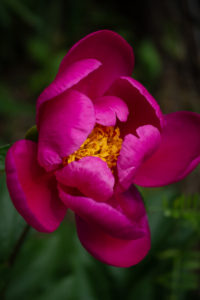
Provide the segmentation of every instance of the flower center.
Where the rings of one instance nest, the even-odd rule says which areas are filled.
[[[114,128],[115,127],[108,127],[97,124],[91,133],[79,149],[72,154],[68,156],[63,158],[63,164],[64,166],[72,162],[80,159],[87,156],[93,156],[98,157],[105,161],[111,169],[116,166],[117,158],[119,155],[123,140],[120,137],[120,131],[118,127]]]

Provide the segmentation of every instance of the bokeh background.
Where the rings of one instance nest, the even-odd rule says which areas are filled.
[[[144,84],[157,100],[163,112],[168,113],[179,110],[190,110],[200,113],[200,2],[196,0],[143,0],[129,2],[125,0],[118,2],[111,0],[78,0],[0,0],[0,33],[1,37],[0,56],[0,146],[11,143],[24,137],[25,132],[35,123],[35,102],[42,89],[53,80],[62,57],[75,42],[88,33],[101,29],[111,29],[122,35],[133,47],[136,59],[133,76]],[[68,300],[153,299],[183,300],[200,298],[200,174],[199,168],[180,183],[157,189],[140,189],[144,197],[151,227],[152,239],[152,248],[148,255],[139,265],[124,269],[107,266],[97,261],[86,252],[79,243],[75,230],[73,214],[69,213],[60,228],[51,235],[40,234],[33,230],[26,231],[26,224],[14,209],[9,198],[5,183],[3,154],[6,150],[1,148],[0,165],[0,299],[13,300],[58,300]]]

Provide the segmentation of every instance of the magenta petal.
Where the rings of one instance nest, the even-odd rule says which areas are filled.
[[[63,219],[66,213],[66,208],[60,200],[58,196],[56,181],[54,175],[45,173],[45,171],[37,164],[37,144],[31,141],[25,140],[20,140],[13,145],[9,150],[6,157],[6,167],[7,185],[12,201],[18,211],[28,223],[40,232],[51,232],[55,230]]]
[[[97,157],[85,157],[77,161],[72,162],[66,166],[62,169],[56,171],[56,177],[58,181],[62,184],[67,186],[76,188],[87,197],[93,198],[98,201],[104,202],[112,196],[113,192],[114,182],[115,182],[114,177],[111,171],[106,162]]]
[[[95,99],[94,103],[96,119],[96,123],[106,126],[114,126],[116,123],[116,116],[121,122],[125,122],[127,120],[128,116],[129,113],[128,108],[125,102],[119,98],[114,96],[105,96]]]
[[[127,216],[131,219],[139,222],[141,218],[145,217],[146,214],[145,207],[140,194],[136,187],[133,185],[131,185],[130,188],[123,192],[116,195],[116,200],[117,198],[118,203],[125,214]]]
[[[66,206],[72,210],[83,219],[90,224],[92,228],[94,223],[101,228],[105,232],[115,237],[122,239],[129,239],[138,238],[145,235],[146,230],[144,224],[144,217],[141,217],[141,208],[133,214],[134,218],[128,218],[118,204],[126,195],[117,196],[110,200],[119,207],[112,207],[110,203],[98,202],[93,199],[82,196],[78,196],[70,195],[68,190],[64,185],[58,184],[59,193],[60,197]],[[134,191],[132,196],[132,200],[137,202],[142,200],[140,195]],[[135,208],[139,207],[135,204]],[[120,197],[120,200],[117,198]],[[137,217],[134,216],[137,215]]]
[[[115,238],[110,235],[106,233],[98,226],[94,224],[92,226],[78,216],[76,216],[77,231],[80,241],[87,251],[97,259],[107,264],[118,267],[129,267],[134,265],[138,263],[143,259],[144,259],[150,249],[150,234],[148,224],[146,220],[146,234],[142,237],[137,239],[129,240],[124,240]]]
[[[141,164],[145,161],[156,151],[159,146],[161,139],[160,133],[158,129],[150,125],[144,125],[146,126],[139,127],[136,131],[138,137],[131,134],[126,135],[123,142],[119,157],[118,156],[117,166],[119,181],[119,183],[122,189],[126,189],[132,184],[134,176]]]
[[[79,148],[93,129],[95,122],[94,108],[90,99],[85,95],[73,90],[64,93],[52,100],[45,103],[42,108],[42,112],[40,116],[39,131],[38,156],[38,160],[41,166],[43,166],[48,171],[55,168],[62,163],[62,158],[69,155]]]
[[[101,64],[98,60],[94,59],[82,59],[84,60],[77,61],[72,64],[67,67],[69,68],[64,69],[63,72],[59,72],[55,79],[54,80],[42,93],[39,97],[37,103],[37,114],[38,114],[40,106],[45,102],[48,100],[53,98],[57,96],[66,90],[70,88],[84,78],[89,74],[98,68]]]
[[[59,72],[64,72],[70,65],[78,60],[87,59],[89,58],[96,59],[102,63],[102,65],[100,68],[90,75],[89,86],[88,84],[88,80],[86,77],[87,87],[87,93],[85,89],[84,91],[89,97],[94,98],[101,96],[108,88],[114,80],[120,76],[130,76],[132,73],[134,62],[134,58],[132,49],[130,46],[121,36],[114,32],[107,30],[103,30],[90,34],[82,39],[74,45],[64,58],[60,66]],[[81,87],[80,91],[83,91]]]
[[[128,105],[129,114],[127,122],[120,124],[120,131],[123,136],[129,133],[135,134],[137,128],[144,125],[152,125],[160,130],[163,125],[163,116],[159,106],[155,100],[147,90],[138,82],[132,78],[128,77],[121,77],[115,81],[107,93],[108,95],[112,95],[120,98]]]
[[[165,118],[166,123],[162,135],[162,141],[159,148],[152,156],[152,157],[143,164],[136,174],[134,181],[137,185],[153,187],[166,185],[181,180],[199,164],[200,160],[200,115],[195,113],[182,111],[166,115]]]

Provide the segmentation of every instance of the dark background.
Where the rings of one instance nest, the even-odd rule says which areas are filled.
[[[1,38],[0,57],[0,146],[23,138],[25,133],[35,122],[35,102],[42,89],[52,81],[57,71],[61,59],[74,43],[87,34],[100,29],[110,29],[119,33],[132,45],[135,55],[135,68],[132,76],[142,82],[157,100],[163,112],[168,113],[179,110],[190,110],[200,113],[200,2],[196,0],[177,0],[161,1],[157,0],[123,1],[103,0],[99,1],[89,0],[82,1],[46,0],[41,1],[31,0],[0,0],[0,34]],[[32,230],[13,260],[12,257],[15,246],[26,225],[14,209],[9,199],[5,184],[5,175],[1,172],[0,183],[0,288],[5,299],[37,299],[41,300],[84,299],[88,300],[105,299],[171,299],[197,299],[200,295],[199,289],[200,279],[200,200],[200,171],[198,169],[178,184],[160,189],[146,189],[142,190],[147,207],[152,233],[152,248],[146,259],[138,265],[127,269],[122,269],[106,266],[92,258],[80,245],[76,236],[73,216],[69,214],[60,229],[50,235],[41,235]]]

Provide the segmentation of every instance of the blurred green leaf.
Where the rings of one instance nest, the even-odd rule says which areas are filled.
[[[169,217],[177,219],[180,218],[191,223],[192,227],[198,232],[196,233],[200,233],[200,200],[200,195],[196,194],[194,195],[190,195],[186,196],[184,195],[180,195],[173,200],[172,202],[166,201],[162,202],[164,203],[163,209],[164,207],[164,213],[166,217]]]
[[[5,170],[5,160],[6,154],[11,145],[10,144],[6,144],[8,145],[0,146],[0,176]]]
[[[4,27],[8,27],[8,29],[11,24],[11,17],[7,8],[6,9],[6,5],[2,0],[0,3],[0,24]]]
[[[62,278],[61,280],[57,281],[54,282],[51,288],[52,289],[48,289],[43,293],[44,294],[36,299],[38,300],[53,300],[57,299],[62,300],[75,300],[73,293],[73,288],[75,288],[78,290],[76,283],[76,278],[74,275],[70,275],[70,276]]]
[[[0,245],[1,243],[0,252],[0,262],[4,264],[7,260],[12,251],[14,246],[22,231],[25,224],[24,220],[22,218],[16,210],[13,204],[10,199],[7,188],[5,180],[5,176],[1,176],[0,179]]]
[[[146,81],[152,82],[154,81],[160,76],[162,68],[162,62],[159,53],[151,40],[143,40],[140,44],[138,49],[137,51],[139,62],[139,70],[140,74],[145,73]]]
[[[2,114],[6,116],[7,117],[12,116],[10,117],[15,117],[17,113],[18,115],[28,113],[26,112],[34,111],[34,106],[30,103],[23,103],[25,102],[20,103],[13,98],[9,91],[9,88],[5,86],[7,85],[0,84],[0,114]]]
[[[51,50],[48,44],[45,40],[42,40],[38,38],[30,38],[32,39],[28,40],[27,47],[30,55],[33,60],[38,63],[42,65],[46,63],[46,62],[50,60],[50,52]]]
[[[33,126],[27,131],[25,135],[25,139],[30,140],[37,142],[38,140],[38,135],[37,126],[35,125]]]
[[[30,52],[33,57],[33,60],[38,64],[38,68],[31,74],[29,81],[29,87],[35,94],[35,92],[40,93],[42,89],[44,89],[54,78],[58,70],[60,62],[66,53],[68,51],[64,50],[58,51],[55,53],[50,49],[49,48],[44,46],[43,42],[39,41],[30,41],[29,48]],[[32,43],[35,44],[33,48],[31,47]]]
[[[185,48],[183,44],[182,37],[173,24],[170,24],[169,22],[165,24],[164,31],[161,40],[163,46],[165,50],[166,51],[167,51],[169,55],[179,61],[184,59],[184,58],[186,54]]]
[[[42,20],[29,9],[29,7],[20,0],[17,1],[13,0],[4,0],[5,4],[19,16],[21,17],[24,22],[30,26],[40,29],[42,25]]]

